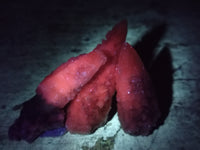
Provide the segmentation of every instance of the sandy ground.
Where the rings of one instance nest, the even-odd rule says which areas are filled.
[[[200,99],[199,95],[200,85],[200,58],[200,47],[199,43],[200,31],[200,14],[199,12],[200,6],[198,2],[194,0],[190,0],[190,2],[169,0],[165,2],[141,0],[137,2],[125,0],[121,1],[87,1],[76,0],[72,2],[68,1],[48,2],[43,1],[39,2],[28,2],[21,3],[15,2],[11,3],[7,2],[0,5],[0,80],[0,150],[22,149],[45,150],[57,149],[68,150],[85,150],[89,149],[94,150],[157,150],[197,150],[200,146]],[[90,135],[73,135],[68,133],[63,136],[54,138],[39,138],[31,144],[22,141],[18,142],[9,140],[7,133],[9,127],[19,115],[20,111],[12,108],[15,106],[22,103],[32,97],[35,93],[35,89],[42,79],[63,62],[67,61],[70,57],[91,51],[104,38],[107,31],[111,29],[113,25],[124,18],[128,20],[128,32],[127,41],[136,48],[149,69],[155,84],[159,97],[159,103],[162,109],[163,115],[163,121],[159,127],[150,136],[131,136],[123,132],[120,126],[118,119],[117,114],[104,126],[100,128],[94,133]]]

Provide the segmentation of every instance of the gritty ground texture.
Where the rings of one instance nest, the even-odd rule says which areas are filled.
[[[76,0],[72,2],[68,1],[60,1],[52,2],[48,1],[32,2],[28,1],[21,3],[16,1],[11,3],[7,2],[0,5],[0,86],[0,150],[16,150],[20,149],[41,150],[53,150],[57,149],[68,150],[138,150],[197,150],[200,146],[200,99],[199,95],[200,87],[200,58],[200,47],[199,43],[200,31],[200,14],[199,12],[200,6],[197,0],[183,1],[153,1],[141,0],[137,2],[125,0],[121,1],[108,1]],[[125,17],[128,21],[128,32],[127,41],[138,49],[138,51],[146,51],[140,55],[148,60],[152,59],[155,61],[147,61],[146,65],[150,66],[156,62],[156,56],[162,53],[162,57],[154,69],[152,77],[157,84],[162,85],[158,90],[159,102],[163,109],[165,116],[160,126],[150,136],[131,136],[123,132],[121,128],[116,114],[107,124],[100,128],[94,133],[90,135],[80,135],[67,133],[63,136],[54,138],[39,138],[31,144],[21,141],[20,142],[10,141],[7,134],[9,127],[19,115],[20,109],[13,107],[20,104],[32,97],[35,93],[35,89],[42,79],[63,62],[67,61],[70,57],[89,52],[104,38],[107,31],[111,29],[113,25]],[[154,55],[148,55],[148,50],[154,51]],[[160,76],[155,76],[161,72]]]

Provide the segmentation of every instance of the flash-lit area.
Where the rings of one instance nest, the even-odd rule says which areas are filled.
[[[197,150],[200,146],[200,66],[200,46],[199,42],[200,32],[200,3],[196,0],[185,1],[181,0],[176,1],[142,0],[138,1],[134,0],[97,0],[66,0],[50,2],[52,1],[43,1],[5,2],[0,5],[0,114],[0,150],[22,150],[24,149],[37,150],[114,150]],[[82,55],[76,59],[72,60],[71,70],[64,70],[65,64],[56,70],[60,73],[55,77],[55,81],[60,82],[57,87],[70,85],[66,91],[58,91],[63,94],[69,92],[70,104],[64,107],[63,101],[57,104],[56,100],[67,96],[57,96],[58,92],[50,87],[54,80],[47,79],[44,83],[46,87],[42,87],[41,82],[49,74],[62,64],[68,61],[71,57],[75,57],[81,54],[89,53],[106,39],[106,34],[118,23],[126,18],[128,24],[126,41],[135,49],[142,61],[152,81],[152,89],[147,90],[147,94],[155,91],[158,100],[156,104],[151,107],[159,106],[160,114],[155,115],[160,118],[153,131],[145,135],[133,135],[123,128],[122,121],[118,118],[117,103],[121,100],[116,100],[117,95],[115,91],[115,75],[113,75],[112,81],[107,89],[111,87],[110,91],[112,99],[111,110],[108,116],[108,120],[95,130],[88,134],[71,133],[66,131],[65,127],[70,129],[74,120],[72,115],[71,120],[67,122],[63,114],[67,113],[70,106],[74,105],[73,112],[82,114],[82,110],[76,110],[77,106],[73,101],[79,102],[79,97],[84,97],[87,90],[82,90],[84,84],[89,85],[88,89],[93,87],[98,89],[97,84],[90,84],[93,80],[97,82],[108,74],[112,74],[112,71],[101,75],[101,68],[105,63],[111,71],[116,59],[111,60],[102,53],[93,54],[87,59],[88,55]],[[22,117],[27,118],[30,116],[36,119],[24,124],[21,128],[21,133],[27,131],[27,125],[30,131],[23,134],[27,136],[27,141],[21,140],[26,138],[15,135],[15,139],[9,138],[9,128],[23,112],[28,112]],[[47,93],[45,99],[54,99],[56,108],[50,104],[44,105],[41,97],[34,96],[39,85],[40,95]],[[69,84],[63,83],[60,79],[61,69],[70,74]],[[118,92],[123,95],[123,81],[127,80],[120,76],[116,79],[121,81],[117,88]],[[122,66],[120,70],[124,70],[138,67],[135,65],[131,66],[132,58],[128,58],[130,66]],[[57,128],[56,130],[42,133],[41,128],[48,131],[50,127]],[[89,119],[94,120],[98,117],[90,114]],[[80,117],[80,123],[86,121],[80,115],[76,115]],[[78,66],[82,69],[86,66],[88,72],[79,69]],[[153,118],[152,114],[157,113],[157,111],[147,115]],[[146,128],[149,128],[151,122],[146,124]],[[76,83],[71,82],[77,77]],[[98,105],[107,105],[106,103],[100,103]],[[35,135],[29,138],[29,133]],[[98,97],[104,97],[100,94],[97,94]],[[97,68],[91,68],[93,64]],[[33,115],[32,112],[40,112]],[[95,58],[94,62],[89,59]],[[127,64],[122,61],[122,65]],[[145,69],[140,66],[140,70]],[[76,77],[76,72],[80,73]],[[84,93],[80,96],[76,94]],[[37,121],[37,116],[42,116],[40,117]],[[80,65],[77,65],[80,60]],[[107,61],[110,62],[110,67]]]

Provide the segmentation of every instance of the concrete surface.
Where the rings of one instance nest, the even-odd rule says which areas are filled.
[[[85,0],[87,1],[76,0],[72,1],[57,1],[53,2],[47,1],[5,2],[0,5],[0,81],[0,150],[22,149],[39,150],[47,149],[78,150],[82,149],[101,150],[175,150],[196,150],[200,149],[200,99],[199,95],[200,85],[200,58],[200,47],[199,43],[200,31],[200,6],[198,0],[182,1],[172,1],[144,0],[136,1],[132,0],[114,1],[109,1],[103,0],[99,1]],[[9,127],[19,115],[20,110],[13,109],[13,107],[29,99],[34,95],[34,91],[42,79],[63,62],[67,61],[70,57],[91,51],[104,38],[107,31],[111,29],[113,25],[125,17],[128,21],[128,34],[127,41],[133,45],[139,52],[150,71],[159,95],[159,101],[163,114],[163,119],[159,127],[150,136],[131,136],[124,133],[120,126],[118,119],[117,114],[104,126],[98,129],[94,134],[88,135],[73,135],[68,133],[61,137],[51,138],[38,138],[34,143],[30,144],[23,141],[18,142],[9,140],[7,133]]]

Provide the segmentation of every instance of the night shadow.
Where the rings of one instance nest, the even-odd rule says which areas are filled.
[[[161,114],[160,125],[164,123],[165,120],[169,113],[171,104],[172,104],[172,96],[173,90],[172,92],[173,75],[172,77],[173,72],[171,56],[170,52],[168,47],[164,47],[153,62],[152,63],[152,67],[151,67],[149,72],[151,77],[157,94],[159,107],[160,107]]]
[[[144,35],[140,41],[139,41],[134,45],[133,46],[136,50],[141,58],[143,62],[146,67],[147,70],[149,70],[152,63],[153,58],[155,54],[155,49],[158,45],[160,40],[161,40],[164,35],[166,31],[166,27],[167,25],[163,23],[163,24],[158,25],[154,27]]]
[[[140,56],[142,60],[152,79],[156,93],[157,94],[159,107],[161,111],[161,118],[159,121],[159,125],[163,124],[165,120],[169,113],[170,107],[172,103],[172,92],[173,72],[171,56],[170,51],[167,46],[164,47],[156,57],[155,56],[156,47],[158,46],[159,42],[162,38],[164,35],[166,31],[166,24],[163,24],[156,26],[151,30],[144,35],[143,37],[134,47]]]

